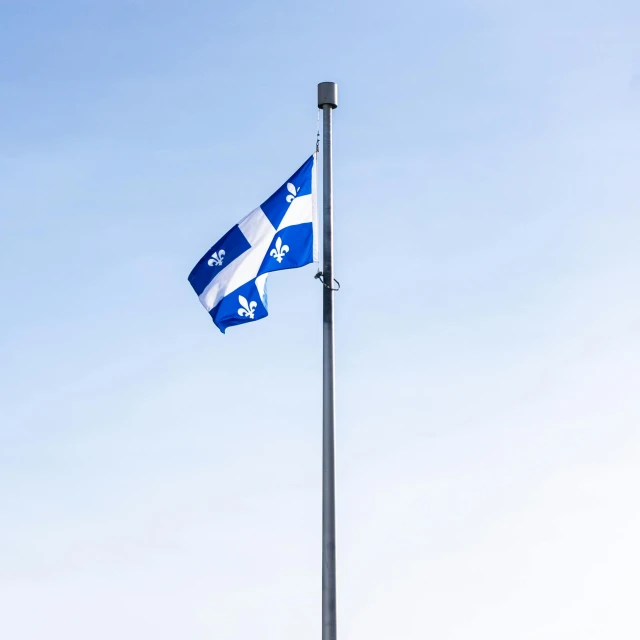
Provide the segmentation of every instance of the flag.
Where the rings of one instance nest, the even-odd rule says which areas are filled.
[[[278,190],[230,230],[207,251],[190,273],[188,280],[215,324],[224,333],[227,327],[258,320],[267,316],[266,280],[270,272],[301,267],[316,260],[315,227],[315,157],[311,156]]]

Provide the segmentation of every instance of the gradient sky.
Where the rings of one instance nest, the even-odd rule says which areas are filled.
[[[270,318],[220,335],[187,283],[188,272],[208,247],[283,182],[312,151],[316,133],[316,83],[338,81],[341,105],[335,113],[335,212],[337,297],[339,637],[351,640],[637,640],[640,561],[640,392],[640,4],[635,0],[513,0],[268,2],[4,0],[0,4],[0,637],[7,640],[212,640],[295,640],[320,637],[321,408],[321,291],[312,266],[269,278]]]

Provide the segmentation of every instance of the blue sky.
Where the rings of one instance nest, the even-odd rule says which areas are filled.
[[[638,160],[640,152],[640,6],[636,2],[463,0],[440,2],[215,3],[195,1],[0,2],[0,575],[0,637],[11,639],[294,639],[320,633],[321,291],[311,267],[270,277],[270,318],[220,335],[185,280],[204,250],[283,182],[314,148],[317,82],[338,81],[341,105],[335,113],[336,275],[344,286],[337,299],[339,632],[352,639],[637,639],[637,598],[640,462],[638,367],[640,349]]]

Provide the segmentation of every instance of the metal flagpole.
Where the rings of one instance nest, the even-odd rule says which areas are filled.
[[[337,107],[337,83],[323,82],[318,85],[318,106],[323,112],[323,269],[322,273],[323,289],[323,519],[322,542],[322,640],[337,640],[336,593],[336,550],[335,527],[335,475],[334,430],[335,411],[334,398],[334,324],[333,301],[334,294],[333,281],[333,206],[332,155],[332,110]]]

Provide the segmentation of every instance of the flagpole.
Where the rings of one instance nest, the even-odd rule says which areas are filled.
[[[334,383],[335,367],[334,363],[333,260],[333,191],[332,168],[332,110],[337,107],[337,83],[323,82],[318,85],[318,107],[323,111],[323,255],[322,280],[324,284],[323,291],[323,503],[322,556],[322,640],[337,640],[336,591],[336,549],[335,526],[335,459],[334,436],[335,409],[334,398]]]

